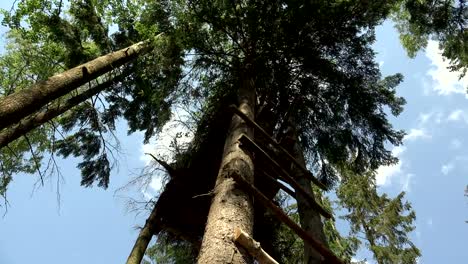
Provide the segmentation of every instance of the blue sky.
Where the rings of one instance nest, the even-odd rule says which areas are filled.
[[[397,128],[406,130],[408,134],[403,145],[392,150],[401,159],[397,165],[379,168],[377,179],[381,191],[394,195],[403,190],[407,192],[407,198],[412,204],[417,214],[416,229],[411,235],[413,241],[422,251],[421,263],[435,264],[442,263],[465,263],[468,258],[467,242],[468,236],[468,200],[463,195],[463,191],[468,182],[468,100],[464,89],[468,86],[468,78],[458,81],[458,76],[447,71],[436,44],[431,41],[425,52],[421,52],[415,59],[408,59],[392,26],[388,22],[379,28],[375,49],[378,53],[377,59],[385,76],[399,72],[405,76],[405,82],[398,87],[398,93],[408,101],[404,112],[397,118],[390,119]],[[150,189],[143,192],[130,191],[116,192],[141,170],[149,161],[144,152],[166,153],[164,147],[168,141],[168,137],[159,138],[150,145],[142,145],[142,137],[139,133],[127,137],[124,124],[120,124],[118,132],[123,150],[118,169],[113,171],[109,190],[79,187],[80,173],[75,167],[77,159],[60,161],[65,182],[60,184],[61,204],[59,209],[56,194],[56,178],[51,179],[45,186],[33,191],[36,176],[26,175],[17,175],[9,187],[8,198],[11,205],[7,214],[0,221],[0,263],[11,264],[34,263],[85,263],[90,264],[113,263],[124,263],[139,232],[134,227],[143,225],[146,215],[127,212],[127,197],[139,199],[153,195],[161,182],[156,178],[152,181]],[[12,1],[1,1],[0,6],[8,9]],[[172,133],[179,128],[165,128]],[[361,257],[367,257],[363,252]]]

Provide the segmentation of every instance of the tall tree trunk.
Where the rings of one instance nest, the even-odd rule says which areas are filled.
[[[159,233],[160,229],[159,225],[157,225],[157,203],[156,203],[142,230],[141,230],[132,250],[127,260],[126,264],[140,264],[144,256],[146,250],[152,238],[155,234]]]
[[[306,197],[299,192],[296,191],[296,197],[301,227],[324,245],[327,246],[327,243],[320,214],[312,208],[309,204]],[[289,133],[285,138],[290,139],[282,142],[283,146],[289,151],[304,168],[306,168],[306,164],[304,154],[299,142],[298,134],[294,122],[290,122],[290,125],[288,129]],[[293,166],[292,170],[292,174],[296,176],[296,180],[300,186],[306,190],[312,197],[315,197],[311,184],[311,182],[304,174],[301,169]],[[314,264],[323,263],[323,257],[309,245],[304,244],[304,264]]]
[[[253,129],[246,124],[239,116],[235,115],[232,118],[230,128],[226,139],[221,166],[219,171],[214,189],[214,196],[212,200],[201,248],[198,258],[198,263],[208,264],[217,263],[231,263],[235,264],[244,263],[249,263],[253,260],[245,250],[237,247],[232,240],[235,228],[240,228],[251,236],[253,232],[253,222],[254,218],[252,201],[250,195],[246,193],[237,186],[230,175],[236,174],[240,175],[249,182],[253,183],[254,177],[254,166],[251,156],[240,148],[238,140],[243,133],[253,138]],[[248,66],[244,68],[248,68],[243,72],[242,77],[241,86],[239,90],[239,109],[250,118],[254,119],[255,91],[253,75]]]
[[[29,132],[35,128],[47,122],[69,110],[102,91],[121,79],[122,79],[122,76],[118,76],[110,80],[109,80],[87,90],[78,95],[68,99],[64,102],[60,102],[52,106],[46,110],[30,116],[22,120],[17,124],[12,126],[5,129],[0,132],[0,149],[21,136]]]
[[[51,77],[44,81],[39,82],[27,88],[7,96],[0,101],[0,129],[2,129],[16,123],[23,118],[33,113],[50,102],[66,94],[80,86],[111,70],[116,68],[134,59],[141,54],[150,50],[149,42],[140,42],[126,48],[105,55]]]

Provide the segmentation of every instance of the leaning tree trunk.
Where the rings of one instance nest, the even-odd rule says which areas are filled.
[[[327,246],[327,243],[320,214],[311,207],[308,202],[306,197],[299,192],[296,192],[296,197],[301,227],[324,245]],[[293,121],[288,129],[289,133],[286,138],[290,139],[283,142],[284,146],[305,169],[306,167],[304,153],[300,145],[297,131],[294,124]],[[295,175],[297,183],[313,197],[315,196],[309,178],[304,175],[303,171],[293,165],[292,174]],[[306,243],[304,243],[304,264],[313,264],[324,263],[323,258],[319,253]]]
[[[60,102],[55,104],[43,111],[31,115],[26,118],[21,120],[18,124],[12,126],[5,129],[0,132],[0,149],[21,136],[29,132],[35,128],[47,122],[69,110],[102,91],[118,81],[122,79],[122,75],[119,76],[95,86],[85,91],[80,94],[75,96],[68,99],[64,102]]]
[[[157,203],[156,203],[150,215],[147,219],[145,224],[143,228],[140,232],[138,237],[127,260],[126,264],[140,264],[144,256],[146,250],[153,236],[161,231],[160,227],[157,223]]]
[[[244,263],[249,263],[253,260],[245,250],[236,246],[232,240],[235,228],[240,228],[252,237],[253,230],[253,205],[250,195],[243,191],[236,184],[231,175],[237,174],[241,176],[249,182],[253,183],[254,177],[254,168],[251,156],[240,148],[238,140],[243,133],[252,138],[253,138],[253,129],[246,124],[239,116],[235,115],[232,118],[228,134],[225,143],[222,161],[214,189],[214,196],[211,203],[204,235],[198,259],[198,263],[208,264],[217,263],[231,263],[235,264]],[[250,118],[254,120],[255,91],[252,71],[244,70],[242,77],[241,86],[239,90],[239,109]]]
[[[39,82],[27,88],[7,96],[0,101],[0,129],[2,129],[16,123],[23,118],[33,113],[51,101],[56,99],[66,94],[89,81],[90,81],[101,75],[134,59],[141,54],[150,50],[149,42],[146,41],[135,44],[115,52],[110,53],[51,77],[44,81]]]

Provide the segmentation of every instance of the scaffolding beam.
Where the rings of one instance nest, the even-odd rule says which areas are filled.
[[[311,207],[318,211],[321,215],[329,219],[334,219],[332,215],[316,202],[312,196],[302,187],[295,181],[293,177],[289,175],[289,173],[282,168],[274,159],[259,146],[255,142],[245,135],[242,135],[239,140],[241,144],[252,151],[260,154],[266,158],[280,173],[282,178],[294,188],[298,192],[305,196]]]
[[[305,168],[286,150],[259,125],[239,110],[235,105],[231,105],[230,108],[231,111],[240,117],[248,124],[253,127],[261,133],[272,144],[281,152],[292,162],[316,185],[323,190],[327,190],[326,186],[322,183],[315,177],[314,177],[310,171]]]
[[[255,197],[255,201],[259,201],[261,204],[270,209],[273,214],[282,222],[286,225],[293,231],[306,243],[313,247],[324,259],[326,263],[337,264],[345,264],[340,259],[333,254],[330,250],[308,233],[292,220],[277,206],[256,188],[251,184],[245,180],[242,176],[237,173],[233,173],[231,176],[240,186],[250,193]]]

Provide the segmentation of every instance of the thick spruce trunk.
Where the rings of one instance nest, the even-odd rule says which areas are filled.
[[[235,228],[240,228],[252,237],[254,214],[251,196],[242,190],[238,186],[230,175],[236,174],[240,175],[249,182],[253,183],[254,177],[254,167],[251,156],[240,148],[238,140],[243,133],[253,138],[253,129],[246,124],[239,116],[233,115],[227,137],[225,143],[222,161],[214,189],[214,196],[211,203],[204,235],[198,259],[198,263],[207,264],[218,263],[216,264],[231,263],[235,264],[246,263],[251,263],[252,259],[246,251],[241,248],[236,246],[232,240]],[[242,84],[239,90],[239,109],[250,118],[254,119],[255,91],[253,78],[253,74],[249,69],[243,72]]]
[[[70,98],[64,102],[60,102],[51,106],[47,109],[41,112],[32,115],[22,120],[17,124],[12,126],[5,129],[0,132],[0,149],[21,136],[29,132],[35,128],[47,122],[60,115],[83,102],[102,91],[121,79],[121,75],[108,81],[102,83],[85,91],[80,94]]]
[[[327,243],[320,214],[312,208],[307,201],[307,198],[300,193],[302,192],[296,192],[296,197],[301,227],[324,245],[327,246]],[[296,128],[295,130],[295,125],[292,121],[288,130],[290,131],[287,136],[288,140],[284,141],[284,146],[305,169],[306,167],[306,163],[303,150],[300,145]],[[312,264],[325,263],[322,256],[309,245],[305,243],[304,248],[304,264]],[[311,184],[311,181],[303,174],[302,170],[294,166],[292,169],[292,174],[296,176],[296,180],[300,186],[306,190],[312,197],[315,197]]]
[[[51,77],[44,81],[39,82],[25,89],[19,91],[7,96],[0,101],[0,129],[2,129],[16,123],[22,119],[38,110],[50,102],[66,94],[80,86],[113,69],[123,65],[128,62],[134,59],[141,54],[147,52],[150,48],[148,42],[140,42],[133,45],[115,52],[110,53]]]

